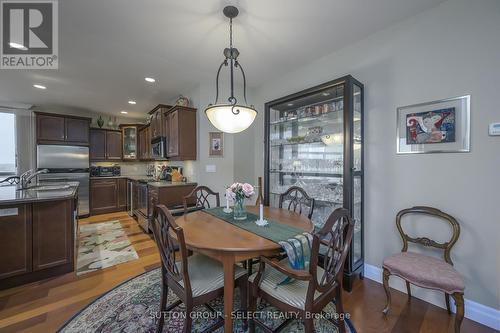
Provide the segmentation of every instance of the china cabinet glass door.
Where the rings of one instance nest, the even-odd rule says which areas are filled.
[[[349,76],[270,102],[266,104],[266,157],[265,202],[271,206],[277,207],[279,203],[279,196],[291,186],[300,186],[316,201],[312,220],[316,230],[322,227],[332,211],[342,206],[349,209],[355,221],[355,232],[349,260],[346,264],[347,274],[352,276],[352,271],[362,269],[363,260],[362,213],[362,191],[363,187],[362,160],[362,85]]]

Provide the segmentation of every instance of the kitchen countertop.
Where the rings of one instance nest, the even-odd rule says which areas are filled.
[[[0,186],[0,205],[16,204],[36,202],[61,200],[74,198],[76,196],[79,183],[77,182],[68,182],[60,183],[52,182],[48,183],[46,182],[31,185],[26,189],[20,189],[19,185]],[[69,185],[69,189],[47,190],[45,191],[35,190],[34,187],[39,186],[43,186],[48,185],[52,186],[57,185]]]
[[[153,179],[154,178],[143,175],[122,175],[118,176],[96,177],[91,177],[89,178],[93,180],[102,179],[120,179],[143,180],[148,180],[147,184],[152,186],[155,187],[165,187],[184,186],[188,186],[197,185],[197,183],[195,182],[176,182],[160,180],[161,181],[153,181]]]

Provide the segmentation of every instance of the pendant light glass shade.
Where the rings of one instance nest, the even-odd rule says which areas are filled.
[[[219,130],[226,133],[238,133],[247,129],[253,122],[258,112],[254,108],[247,106],[226,104],[210,105],[205,111],[206,114],[210,122]],[[233,109],[240,111],[236,115],[233,111]]]
[[[230,43],[229,48],[224,49],[223,53],[225,58],[218,68],[216,79],[216,96],[214,104],[209,104],[205,110],[207,116],[212,125],[222,132],[229,133],[238,133],[244,131],[252,124],[256,117],[257,113],[253,105],[239,105],[234,93],[234,72],[238,70],[241,72],[243,80],[243,93],[245,104],[247,104],[246,99],[246,81],[245,74],[240,62],[238,61],[239,51],[232,45],[232,19],[238,15],[238,9],[233,6],[226,6],[223,11],[224,15],[230,19]],[[228,67],[230,70],[230,95],[226,103],[218,103],[219,93],[219,75],[223,67]]]

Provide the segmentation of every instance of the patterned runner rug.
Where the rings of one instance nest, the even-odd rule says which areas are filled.
[[[135,332],[139,333],[155,332],[156,318],[159,308],[161,288],[161,272],[159,268],[140,275],[127,281],[100,297],[69,320],[58,332],[63,333],[82,333]],[[269,326],[274,328],[284,321],[284,314],[263,301],[258,307],[259,318]],[[184,305],[182,304],[169,313],[166,317],[163,333],[173,333],[182,332],[183,325]],[[195,309],[192,332],[199,332],[208,327],[214,320],[211,312],[205,306],[200,306]],[[314,320],[316,333],[338,333],[338,328],[325,319],[318,318]],[[304,332],[304,327],[300,320],[294,320],[281,332],[292,333]],[[235,319],[232,332],[239,333],[245,332],[241,319]],[[218,312],[223,312],[223,301],[222,297],[209,303]],[[335,313],[335,307],[331,303],[323,310],[328,314]],[[346,333],[357,333],[347,318]],[[240,307],[239,291],[235,290],[235,310]],[[167,304],[174,302],[178,298],[170,291]],[[215,332],[223,332],[222,327]],[[258,327],[255,332],[262,332]]]
[[[122,227],[119,221],[110,221],[101,223],[82,225],[79,228],[79,243],[77,261],[77,275],[83,274],[112,266],[133,260],[138,259],[137,253],[131,244]]]

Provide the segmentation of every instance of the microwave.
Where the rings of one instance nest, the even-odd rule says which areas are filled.
[[[151,140],[151,148],[152,158],[155,159],[166,159],[166,137],[157,137]]]

